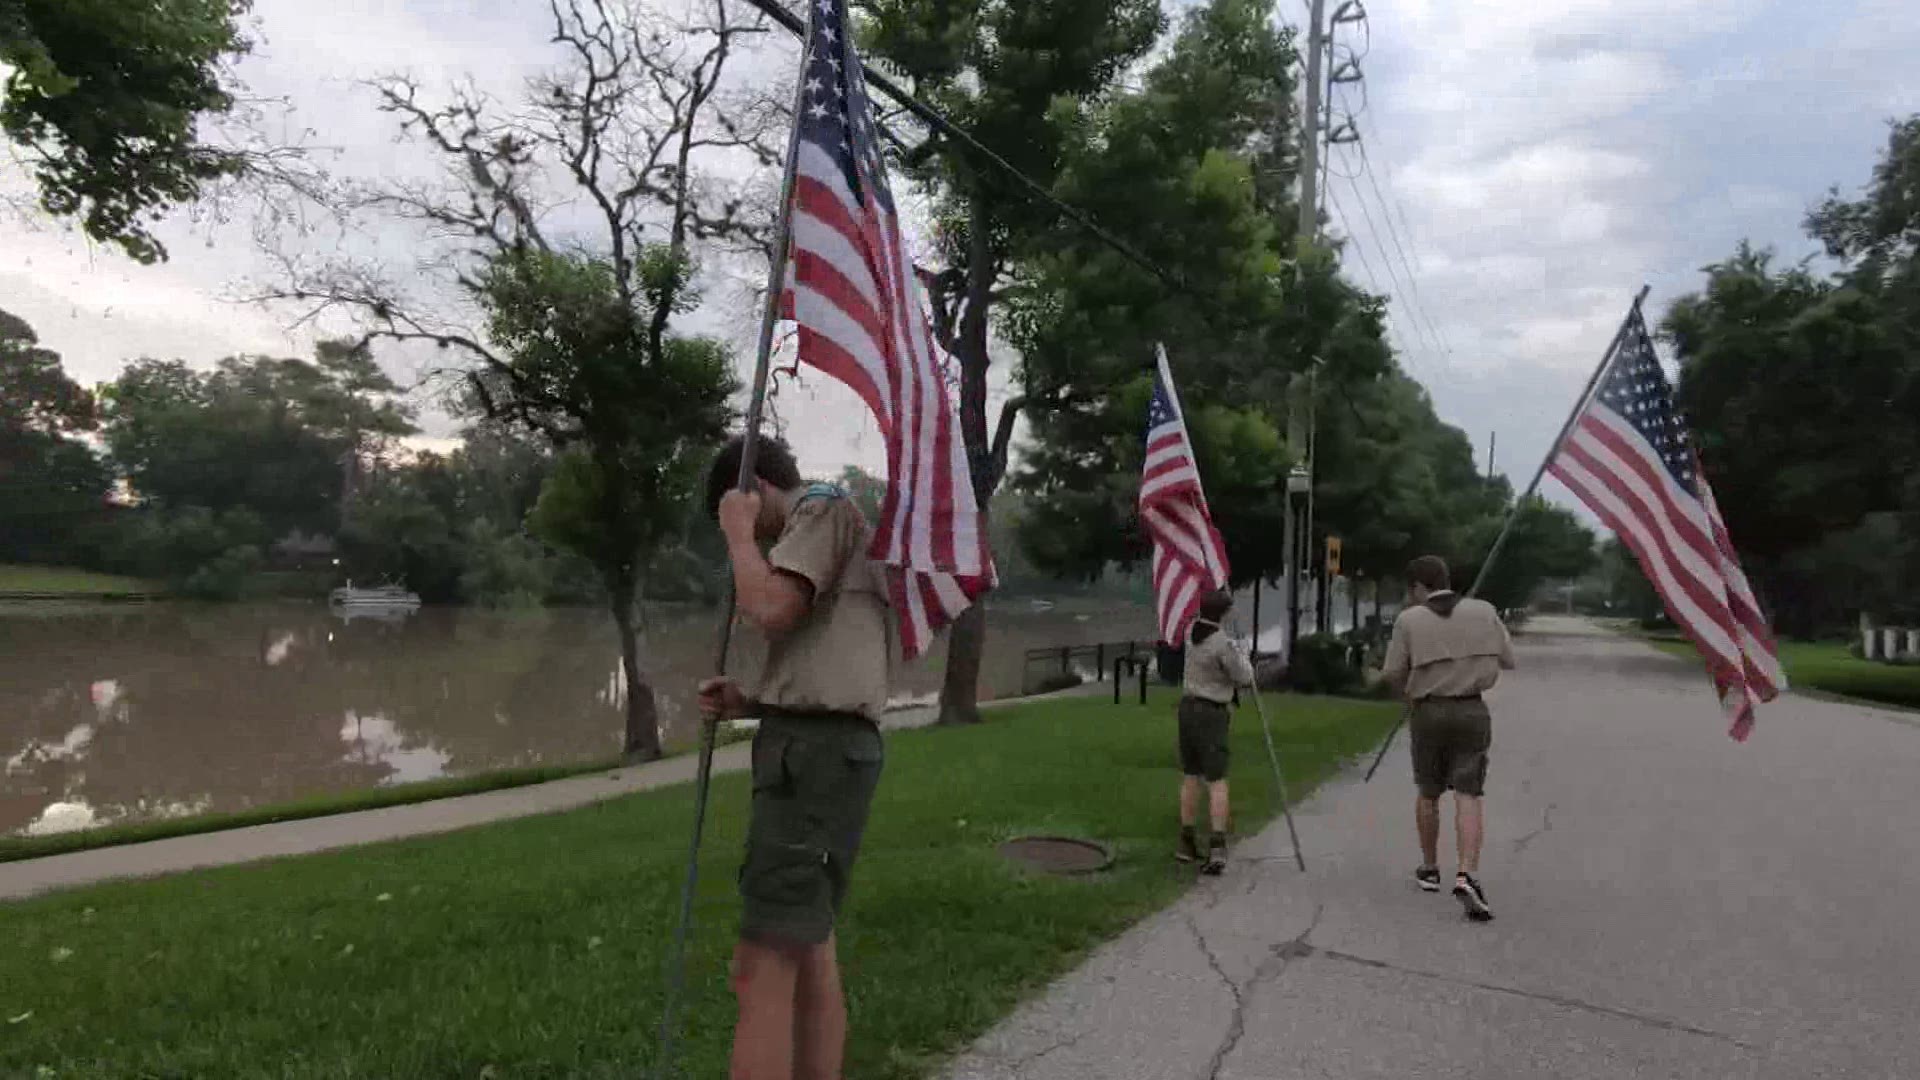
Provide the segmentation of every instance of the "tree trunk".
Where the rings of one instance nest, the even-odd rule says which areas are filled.
[[[625,726],[622,756],[629,762],[654,761],[662,756],[657,706],[652,689],[639,666],[637,633],[630,590],[612,600],[611,607],[620,640],[622,668],[626,683]]]
[[[984,603],[974,603],[950,627],[946,670],[941,693],[938,723],[942,725],[959,725],[978,724],[982,719],[978,704],[978,681],[983,659],[987,628]]]
[[[991,212],[986,197],[976,194],[969,206],[972,224],[964,302],[958,323],[954,355],[960,366],[958,419],[980,515],[979,529],[988,531],[990,502],[1006,467],[988,430],[987,415],[988,332],[992,289],[999,276],[999,264],[989,243]],[[986,639],[985,604],[976,601],[952,625],[949,631],[948,660],[940,701],[939,724],[973,724],[981,721],[978,703],[980,673]],[[1003,406],[1003,420],[1012,405]]]

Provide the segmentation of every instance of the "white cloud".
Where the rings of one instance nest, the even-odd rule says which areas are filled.
[[[1370,46],[1343,27],[1342,44],[1364,53],[1365,94],[1343,91],[1336,106],[1359,112],[1369,160],[1392,208],[1376,202],[1370,182],[1333,179],[1331,193],[1357,220],[1341,222],[1393,298],[1393,318],[1411,370],[1430,384],[1443,415],[1483,439],[1499,427],[1502,460],[1529,473],[1635,289],[1651,281],[1655,307],[1698,284],[1698,268],[1747,237],[1800,253],[1799,214],[1832,183],[1857,188],[1884,140],[1883,118],[1920,109],[1920,27],[1907,0],[1846,0],[1814,8],[1778,0],[1377,0]],[[289,131],[313,128],[313,143],[337,149],[336,168],[349,175],[415,175],[432,163],[402,143],[358,81],[385,71],[412,70],[431,88],[470,74],[504,97],[551,58],[543,4],[504,0],[261,0],[256,11],[267,40],[241,70],[255,92],[293,100]],[[87,248],[62,226],[34,232],[0,222],[0,304],[28,318],[84,379],[103,379],[133,355],[175,355],[203,365],[231,351],[304,351],[311,328],[288,329],[290,314],[236,307],[218,299],[234,280],[264,271],[241,228],[194,231],[178,219],[165,228],[176,258],[164,267],[138,267],[110,251]],[[814,471],[880,463],[879,437],[850,394],[818,375],[784,389],[775,408]],[[717,283],[693,326],[719,333],[745,355],[758,325],[749,283]],[[771,82],[791,71],[792,43],[778,34],[742,67],[742,77]],[[413,238],[401,231],[356,239],[355,249],[405,255]],[[0,194],[21,192],[20,177],[0,166]],[[397,354],[389,362],[410,377],[420,361]],[[1359,168],[1352,151],[1337,152],[1335,170]],[[1284,0],[1280,9],[1297,22],[1302,4]],[[1368,202],[1379,237],[1358,212]],[[1408,310],[1416,288],[1426,318]],[[427,439],[451,433],[442,421]]]

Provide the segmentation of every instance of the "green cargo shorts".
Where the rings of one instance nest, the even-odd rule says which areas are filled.
[[[845,897],[883,763],[883,741],[873,721],[848,714],[764,717],[752,745],[752,801],[745,855],[738,880],[744,908],[742,938],[807,945],[826,942]]]
[[[1415,780],[1422,796],[1435,799],[1449,789],[1466,796],[1483,796],[1491,741],[1491,717],[1484,700],[1477,698],[1429,698],[1416,701],[1408,724]]]
[[[1184,776],[1201,777],[1211,783],[1226,779],[1230,760],[1229,738],[1230,712],[1226,705],[1194,697],[1183,697],[1178,708],[1178,747],[1180,766]]]

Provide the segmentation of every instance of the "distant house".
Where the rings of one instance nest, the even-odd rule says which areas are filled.
[[[338,549],[333,538],[319,534],[307,535],[296,529],[273,544],[269,556],[271,569],[287,571],[311,571],[330,570],[335,564]]]

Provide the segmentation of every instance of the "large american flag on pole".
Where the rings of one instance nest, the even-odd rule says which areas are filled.
[[[892,568],[893,597],[900,620],[903,651],[910,658],[924,653],[932,638],[993,584],[994,575],[963,440],[927,323],[913,266],[905,249],[881,157],[878,131],[847,17],[846,0],[816,0],[810,14],[795,140],[794,183],[789,193],[791,258],[783,314],[797,322],[799,360],[847,384],[870,409],[886,442],[889,484],[870,554]]]
[[[1139,503],[1140,521],[1153,546],[1152,568],[1161,641],[1171,645],[1182,645],[1204,594],[1227,585],[1229,573],[1224,544],[1211,519],[1196,462],[1164,349],[1159,347],[1152,395],[1148,411],[1145,452]]]
[[[1549,460],[1549,470],[1599,516],[1634,554],[1674,620],[1700,652],[1731,719],[1731,736],[1744,741],[1754,722],[1753,700],[1771,701],[1787,686],[1771,635],[1736,554],[1688,433],[1673,407],[1672,393],[1637,304],[1594,394]]]

